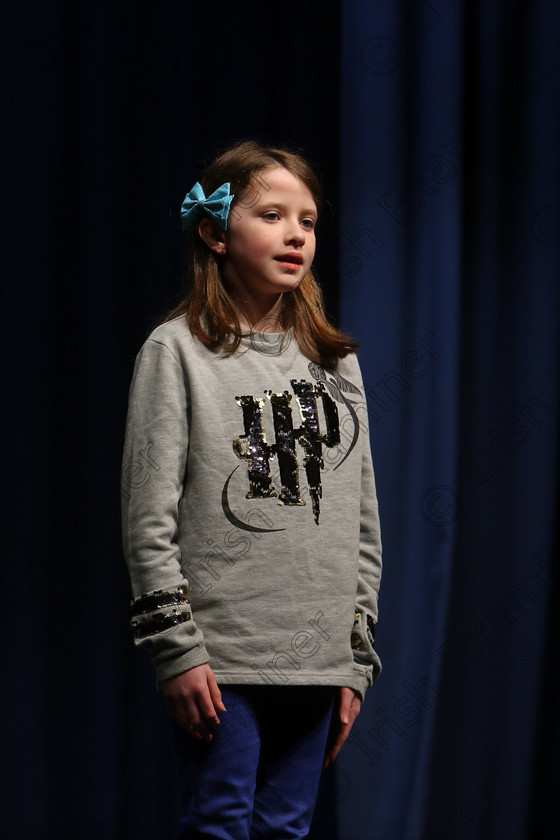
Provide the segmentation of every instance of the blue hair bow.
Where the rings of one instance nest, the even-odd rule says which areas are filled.
[[[185,229],[195,224],[206,214],[210,216],[224,231],[227,227],[227,220],[231,202],[234,196],[229,194],[230,186],[229,182],[223,184],[209,196],[205,196],[201,183],[197,182],[187,194],[181,206],[181,227]]]

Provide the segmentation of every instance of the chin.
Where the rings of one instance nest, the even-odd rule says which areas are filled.
[[[281,292],[287,292],[295,290],[301,283],[304,277],[301,277],[296,279],[292,278],[286,278],[286,282],[282,284]]]

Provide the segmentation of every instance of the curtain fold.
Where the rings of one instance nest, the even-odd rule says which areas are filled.
[[[549,700],[539,688],[558,654],[546,649],[553,593],[551,573],[555,554],[559,337],[559,86],[557,44],[560,17],[552,3],[441,3],[352,3],[343,5],[341,143],[341,324],[362,341],[361,360],[370,403],[371,439],[379,493],[385,566],[376,641],[384,667],[341,758],[341,771],[351,775],[352,793],[339,808],[338,829],[341,840],[370,836],[380,840],[529,837],[537,819],[542,831],[549,823],[533,809],[532,790],[539,790],[540,768],[532,763],[544,733],[537,728]]]

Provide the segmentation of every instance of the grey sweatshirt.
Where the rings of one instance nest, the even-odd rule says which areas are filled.
[[[382,669],[374,644],[381,565],[381,539],[364,388],[356,354],[340,359],[336,371],[317,366],[300,352],[293,330],[283,334],[246,333],[233,357],[209,350],[190,333],[183,315],[152,330],[136,357],[129,395],[122,468],[122,511],[123,549],[132,585],[131,624],[135,643],[150,649],[159,682],[208,661],[219,684],[322,685],[350,686],[362,696]]]

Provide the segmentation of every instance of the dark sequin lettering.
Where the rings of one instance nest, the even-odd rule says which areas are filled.
[[[243,411],[245,433],[233,441],[234,452],[240,458],[248,462],[249,488],[246,498],[265,498],[278,496],[278,504],[292,506],[305,504],[300,492],[296,441],[302,446],[305,454],[303,461],[310,494],[315,523],[319,524],[320,505],[319,501],[322,496],[321,471],[324,467],[322,444],[332,448],[340,443],[338,410],[335,402],[326,391],[322,381],[314,385],[304,380],[291,379],[290,383],[295,393],[302,421],[300,428],[293,428],[291,396],[287,390],[278,395],[268,391],[263,392],[271,403],[275,436],[275,444],[267,444],[263,420],[264,399],[247,395],[235,398]],[[281,487],[279,496],[273,486],[269,460],[275,455],[278,459]],[[325,433],[320,432],[317,398],[322,401],[326,425]]]

